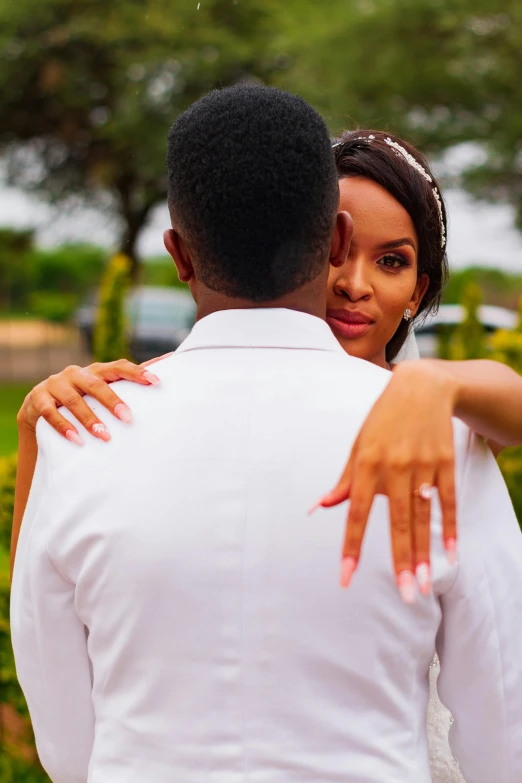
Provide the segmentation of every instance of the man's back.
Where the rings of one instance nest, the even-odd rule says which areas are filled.
[[[252,310],[217,313],[202,320],[179,352],[156,366],[163,385],[150,391],[122,383],[117,392],[130,404],[136,418],[133,427],[117,426],[111,445],[93,444],[75,454],[51,432],[41,431],[41,442],[53,474],[37,480],[47,482],[47,497],[40,510],[29,509],[18,555],[29,564],[14,574],[15,645],[36,644],[15,620],[26,612],[35,614],[34,626],[48,639],[55,632],[55,645],[42,664],[55,692],[62,690],[54,706],[43,697],[30,706],[35,723],[47,720],[49,733],[70,732],[70,769],[57,766],[55,781],[83,781],[79,757],[89,761],[91,783],[209,783],[329,783],[427,783],[429,779],[425,727],[429,669],[441,620],[441,597],[453,590],[458,571],[444,559],[436,510],[433,523],[435,596],[404,605],[393,583],[386,502],[379,498],[374,507],[359,569],[348,592],[337,586],[345,508],[307,516],[307,509],[336,479],[359,427],[390,376],[385,371],[345,355],[320,319],[291,311]],[[468,436],[463,427],[457,434],[458,485],[463,480]],[[25,665],[19,652],[20,680],[38,676],[33,659]],[[71,610],[71,637],[61,624],[65,604]],[[89,661],[80,660],[83,629],[87,629]],[[39,746],[40,755],[53,767],[53,750]]]

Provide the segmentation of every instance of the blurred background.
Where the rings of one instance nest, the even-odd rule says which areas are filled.
[[[452,273],[440,314],[418,333],[422,354],[455,358],[494,357],[522,372],[522,127],[522,3],[518,0],[339,0],[122,0],[0,0],[0,443],[0,783],[47,781],[37,762],[25,706],[16,681],[9,640],[8,607],[8,552],[16,462],[16,413],[31,386],[69,364],[128,356],[140,361],[178,346],[193,325],[194,305],[163,250],[162,230],[169,225],[166,203],[165,151],[167,130],[176,116],[207,90],[244,80],[280,86],[300,94],[324,115],[333,135],[343,128],[368,127],[391,130],[416,144],[429,156],[442,183],[449,208],[449,255]],[[502,465],[520,520],[522,516],[522,449],[503,454]]]

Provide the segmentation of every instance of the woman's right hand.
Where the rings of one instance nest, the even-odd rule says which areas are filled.
[[[159,378],[147,370],[150,365],[171,354],[167,354],[138,366],[127,360],[123,359],[107,363],[94,363],[84,368],[73,365],[41,382],[27,395],[17,417],[19,429],[35,431],[38,419],[42,417],[61,435],[77,445],[85,445],[76,427],[63,416],[57,409],[62,406],[69,410],[85,428],[92,435],[106,442],[110,440],[110,435],[106,426],[96,415],[83,398],[88,394],[99,402],[116,417],[128,424],[133,418],[130,409],[118,396],[109,383],[120,380],[128,380],[147,386],[159,384]]]

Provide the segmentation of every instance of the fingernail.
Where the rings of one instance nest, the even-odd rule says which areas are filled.
[[[92,427],[92,431],[97,437],[105,442],[111,441],[111,437],[105,425],[101,423],[95,423]]]
[[[457,561],[457,542],[455,538],[448,538],[445,542],[445,546],[448,560],[451,566],[455,565]]]
[[[84,446],[84,442],[80,436],[79,437],[78,433],[73,430],[70,429],[66,431],[65,436],[69,441],[74,443],[79,446]]]
[[[114,411],[115,415],[121,420],[125,423],[130,423],[132,420],[132,414],[129,407],[122,403],[120,403],[115,406]]]
[[[147,381],[153,385],[157,385],[161,382],[159,378],[155,375],[147,371],[143,372],[143,376]]]
[[[415,601],[415,580],[413,572],[408,570],[404,570],[398,574],[397,581],[399,592],[402,599],[406,604],[413,604]]]
[[[431,591],[431,583],[430,568],[429,563],[425,562],[417,564],[416,571],[416,576],[419,587],[420,593],[426,596],[430,595]]]
[[[342,588],[347,588],[350,584],[352,577],[357,565],[357,561],[353,556],[343,557],[341,563],[341,570],[340,583]]]
[[[333,491],[325,495],[318,501],[312,506],[308,512],[308,515],[310,515],[314,512],[320,507],[323,507],[325,503],[330,503],[333,497]]]

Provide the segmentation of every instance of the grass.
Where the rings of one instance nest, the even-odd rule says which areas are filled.
[[[0,387],[0,457],[12,455],[17,449],[17,442],[18,438],[17,431],[16,415],[25,397],[34,384],[7,384]]]

